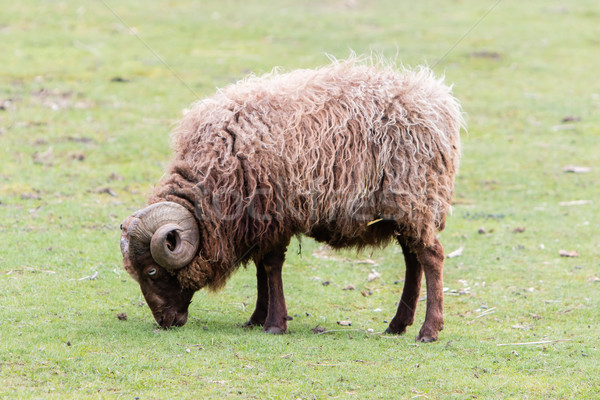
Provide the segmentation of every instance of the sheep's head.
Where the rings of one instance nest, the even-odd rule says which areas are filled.
[[[195,290],[183,288],[177,278],[177,271],[189,264],[196,254],[199,246],[199,232],[197,222],[191,213],[181,205],[171,202],[161,202],[149,206],[132,214],[121,225],[122,234],[120,242],[124,268],[139,284],[145,299],[156,321],[161,327],[182,326],[187,322],[188,308]]]

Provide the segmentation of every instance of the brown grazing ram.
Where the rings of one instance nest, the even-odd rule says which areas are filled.
[[[123,221],[121,244],[124,267],[138,283],[158,324],[164,328],[185,325],[193,293],[205,286],[215,291],[223,286],[231,273],[251,260],[256,264],[258,293],[255,309],[246,326],[262,325],[267,333],[285,333],[288,319],[281,273],[286,250],[292,236],[303,234],[337,248],[385,245],[395,239],[403,249],[406,266],[405,284],[399,306],[386,332],[400,334],[413,322],[424,272],[426,278],[427,304],[425,320],[417,339],[424,342],[434,341],[443,327],[443,296],[442,275],[444,252],[435,232],[444,229],[460,157],[460,133],[463,123],[459,104],[449,89],[427,69],[398,69],[388,63],[350,59],[313,70],[302,70],[251,77],[196,103],[180,122],[172,137],[175,156],[166,174],[149,199],[149,205]]]

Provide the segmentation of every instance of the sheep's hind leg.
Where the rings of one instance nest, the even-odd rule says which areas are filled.
[[[434,243],[430,246],[426,246],[420,243],[414,244],[407,242],[401,242],[403,249],[407,266],[405,283],[402,297],[397,313],[386,332],[391,333],[403,333],[408,325],[412,324],[419,296],[422,276],[423,271],[425,273],[427,292],[427,305],[425,321],[416,340],[422,342],[432,342],[437,340],[438,334],[443,328],[443,281],[442,277],[444,256],[442,244],[436,238]]]
[[[256,263],[257,291],[257,297],[255,309],[249,320],[242,325],[244,327],[264,326],[267,317],[269,298],[267,275],[265,269],[263,261],[261,261]]]
[[[281,275],[283,263],[285,258],[285,247],[281,250],[272,252],[267,254],[262,261],[266,274],[268,286],[268,310],[263,330],[268,333],[275,334],[283,334],[287,329],[287,322],[290,318],[288,317],[287,312],[283,289],[282,275]]]
[[[411,249],[402,237],[398,235],[398,241],[402,248],[406,266],[405,279],[404,286],[397,312],[386,331],[386,333],[401,334],[405,333],[407,327],[413,324],[416,309],[419,298],[423,273],[423,267]]]
[[[427,304],[425,321],[420,331],[416,341],[425,342],[432,342],[437,340],[439,331],[443,330],[443,274],[444,250],[439,240],[435,239],[434,243],[430,246],[420,246],[417,256],[424,269],[427,291]]]

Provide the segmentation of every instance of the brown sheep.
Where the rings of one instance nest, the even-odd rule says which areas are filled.
[[[424,342],[434,341],[443,327],[443,296],[442,275],[444,252],[435,232],[444,229],[460,157],[460,133],[463,123],[460,106],[448,87],[427,68],[412,70],[396,68],[386,62],[365,62],[354,57],[319,68],[247,78],[192,106],[172,135],[175,156],[166,175],[150,197],[149,206],[126,219],[122,226],[121,246],[125,269],[137,280],[158,324],[164,327],[186,324],[189,304],[194,292],[204,287],[217,291],[237,267],[253,260],[257,269],[258,296],[255,310],[245,326],[262,325],[267,333],[285,333],[288,319],[281,274],[287,245],[292,236],[303,234],[338,248],[386,245],[395,238],[402,247],[406,265],[406,280],[398,309],[386,332],[402,334],[413,322],[424,272],[427,286],[427,314],[417,339]]]

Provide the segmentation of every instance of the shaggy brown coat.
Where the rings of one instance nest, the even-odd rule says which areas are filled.
[[[197,102],[183,118],[172,137],[175,156],[165,177],[151,196],[150,203],[168,200],[181,204],[193,213],[198,221],[201,233],[199,254],[189,265],[177,272],[182,287],[197,290],[204,286],[218,290],[235,268],[251,259],[258,260],[274,248],[287,245],[292,235],[304,234],[338,247],[386,244],[396,235],[428,245],[433,243],[436,231],[443,230],[453,193],[454,177],[459,164],[460,144],[459,132],[463,124],[459,105],[448,88],[427,69],[399,70],[384,63],[366,63],[351,59],[313,70],[298,70],[283,74],[275,72],[259,77],[252,77],[225,88],[210,98]]]

